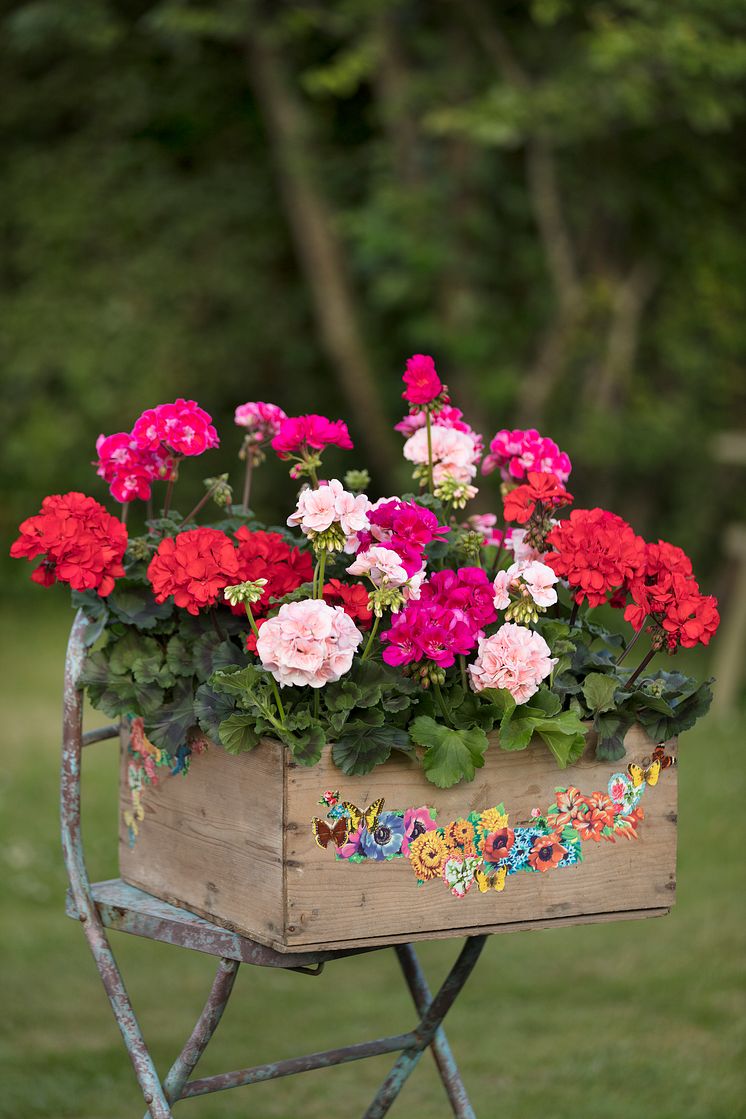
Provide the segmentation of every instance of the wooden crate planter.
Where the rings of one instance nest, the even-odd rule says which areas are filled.
[[[436,810],[439,824],[503,803],[511,826],[530,824],[532,809],[547,810],[558,786],[575,786],[583,793],[606,792],[611,775],[650,756],[654,745],[639,726],[627,733],[625,760],[614,763],[597,761],[591,734],[584,757],[565,771],[559,771],[544,745],[537,741],[521,752],[506,753],[493,744],[475,781],[444,791],[432,786],[416,764],[400,756],[362,777],[347,778],[332,764],[329,751],[316,768],[299,767],[279,743],[267,741],[248,755],[232,756],[216,745],[193,757],[188,776],[169,777],[141,790],[143,814],[134,843],[123,816],[131,810],[127,745],[123,742],[120,827],[120,867],[123,880],[281,951],[361,946],[489,932],[655,916],[667,913],[674,901],[677,809],[676,768],[664,769],[656,786],[646,786],[636,839],[584,840],[580,865],[560,866],[547,873],[510,873],[503,890],[471,888],[464,898],[454,897],[442,879],[419,886],[409,858],[352,862],[335,858],[333,842],[324,850],[315,841],[310,820],[327,812],[318,802],[325,789],[340,789],[343,798],[363,808],[383,796],[387,811],[427,805]],[[675,741],[666,750],[675,756]]]

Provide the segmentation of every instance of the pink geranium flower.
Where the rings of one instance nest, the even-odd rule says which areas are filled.
[[[349,574],[360,576],[367,576],[376,587],[386,586],[392,588],[403,586],[409,580],[409,575],[398,553],[387,547],[381,546],[373,546],[358,554],[354,562],[346,569]]]
[[[475,477],[480,452],[475,437],[471,434],[451,428],[434,426],[431,431],[431,445],[434,468],[433,474],[436,485],[447,477],[459,482],[468,483]],[[429,452],[427,430],[421,427],[404,443],[403,454],[406,459],[418,465],[428,464]]]
[[[566,483],[571,473],[571,463],[567,454],[561,451],[555,442],[549,438],[541,436],[536,429],[516,429],[512,431],[504,429],[496,433],[490,444],[490,452],[483,461],[482,470],[485,475],[499,467],[504,481],[524,480],[530,471],[554,474],[562,483]]]
[[[256,651],[262,664],[282,686],[308,686],[321,689],[326,683],[334,682],[350,670],[355,652],[362,639],[362,634],[342,608],[330,606],[322,600],[311,599],[283,604],[276,616],[265,621],[256,640]]]
[[[493,636],[480,640],[477,659],[469,668],[473,690],[479,692],[487,688],[506,689],[519,704],[524,703],[538,691],[541,681],[549,676],[556,661],[551,656],[549,647],[541,635],[525,627],[512,623],[505,623]]]
[[[271,439],[279,432],[282,422],[287,418],[283,409],[272,403],[257,401],[246,403],[237,407],[234,414],[234,421],[236,425],[244,428],[250,441],[257,444],[264,443]]]
[[[121,504],[137,499],[147,501],[151,496],[153,481],[170,479],[172,470],[172,460],[165,448],[160,445],[155,449],[141,449],[131,433],[120,432],[108,436],[100,435],[95,443],[98,456],[96,464],[97,474],[109,484],[112,497]]]

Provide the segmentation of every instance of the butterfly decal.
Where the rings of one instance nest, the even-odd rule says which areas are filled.
[[[655,786],[659,778],[662,766],[659,758],[652,759],[644,759],[641,765],[636,763],[630,763],[628,767],[628,772],[634,787],[638,788],[646,782],[649,786]]]
[[[343,800],[343,805],[350,817],[350,832],[355,832],[363,821],[365,822],[368,832],[372,833],[375,829],[379,816],[384,804],[384,798],[379,798],[363,811],[352,803]]]
[[[474,874],[480,893],[488,892],[492,888],[499,892],[505,888],[507,872],[507,866],[500,866],[496,872],[487,874],[482,870],[477,868]]]
[[[141,787],[131,787],[131,795],[132,809],[124,809],[123,816],[126,826],[131,832],[136,837],[139,833],[139,829],[138,824],[144,820],[144,807],[142,803],[142,791]]]
[[[312,829],[316,845],[325,850],[331,840],[338,849],[346,843],[348,836],[348,826],[346,818],[340,818],[331,825],[322,819],[315,816],[312,820]]]
[[[664,744],[660,744],[653,750],[653,761],[660,761],[661,767],[661,771],[677,765],[677,758],[672,755],[666,755]]]

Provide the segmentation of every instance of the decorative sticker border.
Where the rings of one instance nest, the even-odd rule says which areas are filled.
[[[636,841],[644,813],[640,803],[647,787],[656,785],[662,771],[677,763],[660,745],[641,765],[631,762],[626,773],[618,772],[611,775],[606,790],[585,794],[573,785],[555,789],[555,801],[543,812],[533,808],[530,820],[511,827],[504,803],[439,825],[435,810],[428,806],[384,811],[383,797],[362,808],[341,798],[339,790],[326,790],[318,802],[327,808],[326,818],[314,817],[310,825],[316,844],[325,850],[331,844],[337,859],[355,863],[408,858],[419,886],[429,881],[441,880],[455,897],[463,898],[476,882],[479,892],[502,891],[509,876],[521,872],[544,873],[582,863],[585,842],[616,842],[617,837]]]
[[[175,753],[157,747],[145,736],[143,718],[137,717],[130,720],[130,735],[128,744],[127,781],[130,797],[130,806],[122,811],[123,819],[128,831],[129,847],[134,847],[145,812],[143,797],[145,788],[159,785],[159,777],[167,776],[184,775],[188,772],[191,755],[198,743],[180,745]],[[159,775],[159,769],[168,771]]]

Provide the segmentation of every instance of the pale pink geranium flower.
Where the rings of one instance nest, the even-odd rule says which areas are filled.
[[[436,484],[448,477],[460,482],[467,483],[473,479],[476,473],[476,463],[479,457],[476,439],[471,434],[451,428],[434,426],[431,431],[431,442],[434,467],[433,473]],[[406,459],[418,465],[425,465],[428,461],[428,447],[427,430],[421,427],[404,443],[403,454]]]
[[[549,647],[541,635],[523,626],[505,622],[495,634],[479,641],[477,658],[469,668],[472,690],[479,692],[487,688],[505,689],[510,692],[517,704],[523,704],[538,691],[541,681],[550,675],[556,661],[551,657]]]
[[[400,587],[407,583],[409,576],[398,553],[392,549],[379,545],[375,545],[358,554],[353,563],[347,569],[348,573],[359,576],[367,576],[376,587],[385,586],[391,588]]]
[[[514,528],[506,534],[505,547],[513,552],[514,558],[517,564],[525,565],[534,560],[541,560],[542,553],[525,541],[527,530],[519,528]]]
[[[331,606],[322,600],[309,599],[283,604],[275,617],[268,619],[262,624],[256,642],[256,651],[263,666],[271,673],[281,686],[308,686],[319,689],[327,683],[336,681],[350,670],[355,652],[362,640],[362,634],[341,607]]]
[[[514,586],[513,575],[513,570],[516,565],[511,565],[510,569],[498,571],[493,582],[494,594],[494,606],[499,610],[506,610],[510,604],[510,589]]]
[[[357,543],[357,535],[368,529],[369,525],[367,513],[370,507],[369,499],[363,494],[357,495],[345,490],[341,482],[336,479],[323,483],[316,489],[307,487],[299,494],[296,511],[287,519],[288,526],[299,526],[307,536],[324,532],[334,524],[338,524],[347,540],[346,550],[353,550]]]
[[[550,566],[538,561],[531,561],[521,572],[521,577],[536,605],[545,608],[557,602],[557,593],[554,587],[559,578]]]

